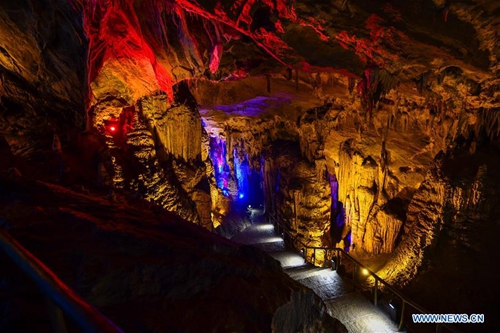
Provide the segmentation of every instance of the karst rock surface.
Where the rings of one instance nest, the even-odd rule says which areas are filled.
[[[111,202],[104,192],[84,191],[38,181],[28,181],[16,176],[1,175],[0,182],[2,189],[0,201],[1,226],[9,228],[9,232],[68,285],[126,332],[287,332],[285,327],[271,328],[276,315],[282,325],[298,325],[308,331],[318,329],[325,332],[346,332],[344,325],[326,313],[326,307],[318,296],[283,273],[279,263],[256,248],[233,243],[190,223],[156,205],[144,201],[117,195]],[[43,295],[17,266],[2,254],[0,261],[3,267],[0,306],[2,313],[1,332],[52,332]],[[292,304],[313,309],[306,316],[298,314]]]
[[[120,190],[155,203],[208,230],[227,227],[218,233],[230,235],[228,224],[236,210],[254,203],[251,195],[260,192],[268,212],[275,212],[301,242],[314,246],[340,246],[360,257],[382,256],[387,259],[378,272],[391,283],[421,291],[424,301],[432,294],[417,285],[431,280],[433,270],[451,253],[471,260],[481,253],[490,262],[497,262],[498,245],[489,238],[498,232],[495,162],[498,155],[500,91],[499,2],[486,0],[451,1],[421,0],[408,2],[353,0],[312,1],[106,0],[48,0],[41,3],[25,0],[0,3],[0,131],[11,154],[5,168],[15,165],[25,175],[48,180],[58,179],[58,160],[62,154],[67,182],[86,181],[113,191]],[[464,295],[472,293],[475,279],[464,274]],[[51,149],[55,133],[62,141],[62,152]],[[442,287],[444,294],[453,295],[452,285]],[[328,258],[317,252],[315,260],[320,264]],[[474,304],[492,304],[476,298]],[[438,269],[435,276],[446,274]]]

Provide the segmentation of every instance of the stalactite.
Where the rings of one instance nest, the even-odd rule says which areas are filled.
[[[144,119],[136,113],[134,123],[136,124],[133,130],[127,133],[126,142],[128,148],[125,152],[117,147],[111,146],[113,157],[113,164],[116,165],[115,170],[120,171],[114,175],[115,186],[134,191],[138,196],[142,196],[149,201],[157,203],[167,209],[176,212],[186,220],[198,223],[199,219],[194,202],[190,200],[184,192],[182,188],[177,187],[174,181],[174,173],[167,174],[160,164],[156,154],[155,143]]]

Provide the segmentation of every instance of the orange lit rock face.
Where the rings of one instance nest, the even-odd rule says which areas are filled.
[[[440,106],[419,97],[417,92],[401,96],[392,91],[374,109],[371,120],[360,105],[362,101],[355,94],[351,94],[346,83],[342,94],[337,93],[333,103],[327,107],[314,109],[304,114],[295,123],[294,102],[286,105],[290,114],[281,113],[280,108],[269,110],[260,116],[265,122],[252,116],[236,115],[232,117],[216,112],[217,106],[201,116],[213,127],[214,133],[221,133],[249,146],[254,154],[267,156],[265,163],[266,204],[279,212],[280,217],[303,243],[314,245],[330,245],[339,242],[338,246],[348,247],[358,255],[390,253],[388,264],[378,273],[395,285],[405,285],[419,273],[422,267],[429,268],[428,255],[439,248],[442,254],[452,251],[469,251],[472,244],[481,244],[488,236],[484,234],[460,245],[468,231],[453,232],[452,250],[448,248],[448,231],[443,221],[450,221],[450,214],[458,214],[452,217],[466,224],[472,216],[490,216],[491,212],[462,214],[464,207],[484,200],[491,203],[497,200],[487,194],[478,195],[477,189],[485,185],[476,179],[476,170],[468,178],[473,184],[470,190],[449,188],[449,177],[434,176],[440,169],[433,162],[438,152],[453,149],[460,142],[467,147],[470,158],[474,159],[476,147],[486,140],[497,140],[497,127],[487,125],[495,123],[496,112],[467,111],[453,107],[451,103]],[[336,214],[330,197],[328,181],[324,180],[325,171],[336,176],[338,183],[338,206],[344,208],[345,224],[339,230],[331,220]],[[273,91],[270,95],[282,93],[284,81],[277,77],[272,80]],[[286,145],[277,140],[291,140],[297,142],[291,157],[284,153]],[[323,253],[316,253],[317,264],[323,263]],[[273,145],[276,155],[268,154],[266,147]],[[325,92],[329,91],[330,84],[318,87]],[[400,85],[401,91],[411,91],[409,86]],[[276,190],[278,169],[282,177]],[[454,166],[461,169],[471,161]],[[233,84],[227,84],[227,92],[232,91]],[[453,289],[441,287],[451,295]],[[247,86],[254,87],[253,83],[248,79]],[[259,91],[260,96],[266,95],[266,91]],[[479,225],[489,224],[484,220]],[[351,242],[347,243],[349,232]]]
[[[99,101],[108,95],[123,99],[129,104],[135,103],[140,97],[148,95],[161,89],[168,94],[171,101],[173,97],[171,73],[157,63],[156,55],[148,42],[144,38],[139,19],[133,5],[133,1],[111,1],[85,1],[83,5],[86,32],[89,39],[89,77],[91,105]]]
[[[277,262],[258,249],[229,242],[147,202],[126,197],[119,193],[114,203],[95,192],[76,192],[62,186],[40,182],[6,179],[3,174],[0,178],[1,188],[7,190],[0,192],[0,214],[8,217],[9,232],[74,290],[124,331],[145,331],[157,333],[191,330],[196,332],[239,331],[242,327],[250,332],[271,332],[272,325],[284,328],[280,332],[289,332],[288,326],[306,327],[306,331],[325,332],[347,332],[342,324],[328,315],[326,306],[317,295],[285,274]],[[8,257],[2,255],[0,259],[3,269],[1,273],[3,283],[0,290],[25,290],[29,292],[2,294],[2,311],[10,303],[9,311],[2,312],[1,332],[17,331],[28,332],[52,331],[50,320],[47,316],[44,299],[32,296],[39,291]],[[33,306],[11,306],[19,302]],[[298,311],[303,308],[310,309],[305,315]],[[134,316],[130,314],[130,307],[134,307]]]
[[[43,3],[33,3],[28,10],[25,3],[17,2],[3,2],[0,6],[0,111],[1,117],[0,130],[16,155],[31,158],[45,149],[49,150],[54,132],[72,132],[76,128],[80,128],[85,121],[84,103],[85,89],[85,60],[87,47],[82,27],[83,22],[80,15],[66,2],[54,0]]]
[[[175,26],[177,35],[190,35],[190,29],[182,11],[174,6],[170,8],[160,6],[155,9],[143,7],[135,8],[133,1],[89,1],[84,4],[86,31],[90,41],[89,60],[90,97],[89,102],[89,126],[100,130],[108,139],[108,144],[112,151],[115,168],[114,186],[132,190],[146,196],[148,200],[162,204],[165,208],[175,211],[188,220],[199,223],[199,214],[193,197],[203,206],[210,206],[210,198],[194,188],[204,177],[204,169],[199,163],[201,152],[201,123],[195,104],[187,97],[177,96],[184,93],[177,88],[174,96],[173,84],[186,76],[177,77],[178,72],[172,70],[172,66],[182,66],[184,57],[188,59],[187,48],[176,48],[177,40],[169,43],[166,28],[167,22],[142,21],[138,14],[151,10],[161,16],[168,15],[168,20],[183,23]],[[122,126],[126,110],[131,110],[134,121]],[[120,122],[119,131],[109,131],[109,122]],[[198,59],[195,67],[204,67],[203,59]],[[198,53],[196,41],[192,41],[195,45],[191,52]],[[159,39],[151,39],[156,32]],[[203,212],[206,225],[207,213]],[[165,47],[157,47],[163,43]]]
[[[408,2],[334,1],[324,4],[313,1],[164,1],[102,0],[76,1],[50,0],[45,10],[34,3],[28,10],[20,3],[5,1],[0,5],[0,90],[1,130],[16,156],[31,156],[50,147],[53,133],[68,134],[62,129],[82,130],[87,107],[87,129],[97,131],[108,147],[100,161],[115,186],[131,191],[210,229],[223,223],[233,204],[218,186],[209,150],[209,135],[220,135],[226,142],[228,164],[234,189],[235,159],[246,154],[254,170],[264,160],[266,203],[277,208],[281,217],[301,239],[315,245],[339,245],[361,255],[394,254],[381,273],[396,284],[414,276],[425,263],[426,254],[443,232],[439,225],[480,217],[485,220],[491,210],[477,213],[482,201],[494,206],[490,198],[492,190],[483,191],[493,174],[477,170],[460,178],[473,189],[452,182],[441,169],[440,150],[449,156],[459,148],[467,151],[471,160],[485,147],[497,147],[499,131],[500,81],[498,74],[498,5],[493,1],[474,0],[460,3],[424,0]],[[452,242],[479,243],[468,238],[470,229],[458,228]],[[279,151],[281,141],[292,142],[292,152]],[[285,179],[277,180],[280,168]],[[278,192],[271,186],[280,183]],[[197,104],[203,105],[201,117]]]
[[[360,4],[332,3],[332,12],[314,11],[306,4],[294,5],[284,1],[274,3],[250,1],[239,2],[229,6],[222,2],[193,2],[189,1],[161,2],[151,0],[140,2],[92,1],[84,2],[85,26],[90,43],[89,68],[91,126],[101,128],[107,120],[120,118],[123,108],[135,107],[136,112],[142,112],[156,146],[161,145],[160,157],[164,155],[186,161],[199,159],[201,148],[200,127],[193,108],[177,108],[172,86],[180,80],[204,76],[211,78],[240,78],[234,73],[263,73],[265,67],[275,72],[283,71],[285,65],[308,71],[299,75],[298,80],[307,79],[314,92],[305,99],[318,99],[324,102],[339,99],[337,106],[355,112],[354,122],[345,119],[347,112],[338,112],[335,128],[345,132],[331,135],[332,126],[322,120],[304,119],[299,125],[300,150],[308,161],[326,160],[329,173],[337,175],[339,182],[339,198],[346,210],[347,226],[352,232],[351,242],[369,253],[386,253],[392,251],[403,223],[402,218],[389,208],[392,199],[407,201],[406,193],[411,193],[421,180],[433,155],[452,140],[457,131],[457,124],[446,120],[449,112],[465,102],[475,106],[486,105],[488,98],[481,98],[478,86],[486,77],[482,53],[474,57],[468,44],[461,50],[466,56],[454,57],[455,44],[449,41],[454,38],[463,43],[469,41],[451,31],[456,25],[473,32],[474,22],[468,19],[461,23],[457,17],[446,15],[435,27],[442,29],[441,43],[453,51],[443,52],[417,38],[410,26],[423,24],[412,12],[403,7],[384,6],[367,9]],[[391,127],[397,132],[406,133],[416,145],[399,154],[397,145],[402,143],[385,136]],[[181,161],[177,170],[176,179],[184,178],[190,168],[195,180],[211,176],[195,165],[186,165]],[[272,139],[262,139],[246,142],[245,152],[252,151],[255,158]],[[141,109],[138,100],[145,100],[160,91],[165,92],[158,104]],[[470,38],[492,52],[488,33]],[[356,138],[347,152],[332,146]],[[410,91],[410,80],[417,80],[417,91],[425,98],[425,102]],[[191,192],[194,186],[181,180],[183,191]],[[363,24],[354,30],[350,22],[353,17]],[[221,194],[212,189],[211,200],[216,203]],[[233,159],[233,143],[228,146],[230,167]],[[241,41],[242,37],[253,39],[252,47]],[[263,66],[263,55],[275,63]],[[425,28],[419,32],[430,38],[432,32]],[[404,166],[402,161],[408,158],[418,161]],[[305,53],[303,44],[317,51]],[[417,122],[418,130],[413,132],[411,122]],[[368,133],[368,142],[363,142],[363,132]],[[490,58],[492,67],[497,62],[492,54]],[[361,80],[356,80],[354,75],[362,73]],[[417,116],[410,111],[423,109]],[[395,89],[401,82],[405,85],[403,89]],[[438,130],[434,131],[435,121],[439,122]],[[351,74],[333,75],[334,71]],[[174,132],[182,136],[173,140]],[[356,91],[360,98],[353,98]],[[239,140],[233,135],[232,142]],[[441,5],[434,5],[438,11]]]
[[[331,224],[331,191],[324,165],[319,167],[300,156],[298,147],[290,142],[276,142],[266,161],[266,192],[272,193],[270,205],[274,206],[278,216],[291,229],[292,237],[295,241],[294,246],[298,249],[302,249],[304,244],[319,247],[333,245],[330,234]],[[317,265],[321,266],[325,260],[323,252],[318,251],[314,260]],[[306,253],[312,259],[313,253]]]

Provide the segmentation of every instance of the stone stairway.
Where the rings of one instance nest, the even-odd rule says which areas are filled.
[[[242,232],[231,239],[242,244],[252,245],[266,252],[280,262],[285,272],[293,279],[314,290],[317,295],[321,297],[327,306],[330,315],[338,319],[345,325],[349,332],[355,333],[386,332],[397,332],[397,326],[382,310],[376,307],[365,297],[361,293],[352,290],[352,284],[341,277],[336,272],[328,268],[319,268],[305,262],[303,257],[297,253],[286,249],[283,239],[276,234],[273,225],[264,221],[260,218],[255,218],[253,224]]]

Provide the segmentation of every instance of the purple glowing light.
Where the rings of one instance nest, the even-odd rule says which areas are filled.
[[[199,109],[202,115],[210,110],[217,110],[225,112],[227,114],[239,116],[257,117],[270,110],[277,109],[287,104],[291,103],[294,96],[290,94],[280,92],[270,96],[258,96],[254,98],[246,100],[236,104],[227,105],[205,106]]]
[[[235,174],[238,185],[238,192],[244,196],[247,193],[249,193],[250,187],[249,179],[251,172],[250,166],[247,153],[240,157],[236,148],[234,150],[234,164]]]
[[[214,136],[210,136],[210,157],[214,165],[215,176],[217,185],[222,191],[225,196],[229,196],[228,184],[228,180],[230,176],[230,169],[226,162],[227,151],[226,150],[226,144],[225,140]]]
[[[346,236],[344,244],[346,245],[345,249],[343,249],[347,252],[351,251],[350,250],[351,244],[352,246],[351,241],[351,232],[348,232],[350,233]]]

